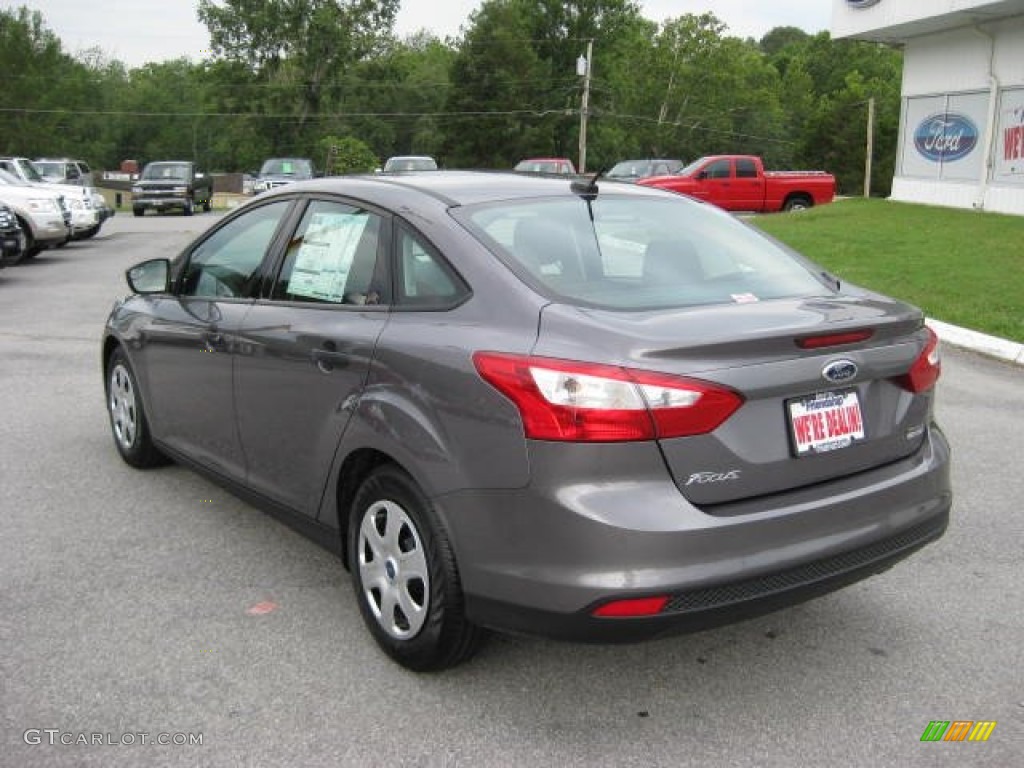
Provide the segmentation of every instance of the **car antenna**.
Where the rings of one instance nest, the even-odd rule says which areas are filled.
[[[607,170],[607,166],[602,166],[588,181],[576,180],[572,181],[570,187],[572,192],[586,201],[588,207],[588,211],[591,221],[594,221],[593,211],[591,205],[592,201],[597,198],[599,190],[597,180],[603,176]]]
[[[571,182],[571,191],[589,201],[596,199],[599,189],[596,182],[600,178],[606,173],[607,167],[602,166],[589,180],[575,180]]]

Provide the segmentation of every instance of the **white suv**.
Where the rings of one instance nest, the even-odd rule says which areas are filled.
[[[14,212],[25,234],[26,240],[24,258],[31,258],[45,248],[58,247],[66,243],[71,237],[71,213],[65,206],[63,196],[46,188],[25,185],[20,179],[0,170],[0,202],[6,203]]]
[[[65,158],[39,158],[31,163],[46,182],[89,187],[94,187],[94,177],[91,169],[84,161]]]
[[[67,184],[49,182],[39,173],[32,161],[22,157],[0,157],[0,168],[31,186],[46,188],[62,196],[71,215],[72,234],[74,239],[83,239],[95,235],[99,230],[103,220],[97,198],[101,200],[102,196],[89,187]]]

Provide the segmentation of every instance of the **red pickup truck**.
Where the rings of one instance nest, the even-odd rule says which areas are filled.
[[[805,209],[832,201],[835,193],[835,177],[823,171],[765,171],[760,157],[744,155],[719,155],[702,157],[674,174],[641,179],[638,184],[666,189],[685,194],[709,202],[727,210],[767,212]]]

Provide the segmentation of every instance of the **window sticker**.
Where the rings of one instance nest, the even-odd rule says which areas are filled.
[[[344,213],[322,212],[312,216],[297,255],[289,282],[288,292],[292,295],[336,303],[342,303],[346,283],[356,249],[369,220],[366,213],[348,214]]]

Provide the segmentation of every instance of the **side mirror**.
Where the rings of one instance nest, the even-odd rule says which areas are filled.
[[[709,178],[708,177],[708,173],[706,170],[702,170],[697,174],[696,178],[700,180]]]
[[[126,279],[131,290],[138,294],[149,294],[166,293],[169,289],[170,263],[168,259],[162,258],[145,261],[130,268],[126,272]]]

